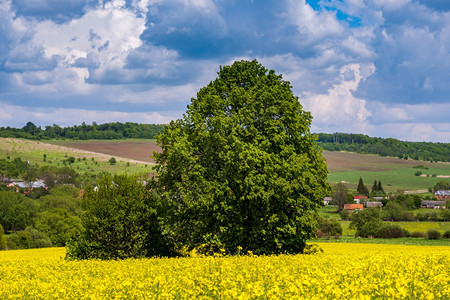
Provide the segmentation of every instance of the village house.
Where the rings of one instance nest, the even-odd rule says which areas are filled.
[[[450,190],[437,190],[434,195],[437,200],[439,200],[443,201],[450,200]]]
[[[422,204],[421,207],[424,208],[429,208],[434,209],[445,208],[446,206],[446,201],[438,201],[422,200]]]
[[[363,208],[363,204],[344,204],[344,209],[348,211],[350,213],[354,212],[355,211],[362,210]]]
[[[367,201],[368,197],[366,196],[354,196],[354,202],[357,204],[361,204],[365,201]]]
[[[332,198],[330,197],[324,197],[323,200],[324,205],[329,205],[329,204],[332,200]]]
[[[381,208],[383,205],[381,201],[367,201],[365,204],[366,208],[373,207],[377,207]]]
[[[39,188],[43,187],[43,188],[47,189],[47,187],[45,183],[41,180],[37,180],[37,181],[28,182],[20,181],[14,181],[8,184],[7,187],[13,188],[15,187],[17,193],[19,190],[20,189],[25,189],[32,190],[35,188]]]

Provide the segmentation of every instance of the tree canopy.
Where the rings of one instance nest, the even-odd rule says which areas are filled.
[[[315,143],[315,136],[310,133],[311,114],[304,111],[296,96],[292,93],[290,84],[272,70],[268,70],[255,61],[237,61],[233,65],[221,67],[217,78],[199,91],[182,118],[167,125],[157,139],[163,152],[154,154],[157,161],[158,183],[166,205],[171,212],[165,224],[165,230],[173,236],[174,242],[192,247],[205,243],[218,243],[231,253],[236,252],[238,247],[258,253],[302,252],[307,239],[315,234],[315,211],[320,206],[323,197],[330,192],[326,182],[327,168],[321,152]]]

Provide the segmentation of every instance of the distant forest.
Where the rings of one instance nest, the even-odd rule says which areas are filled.
[[[125,139],[129,138],[146,139],[152,139],[156,137],[156,135],[164,129],[164,125],[152,124],[141,124],[129,122],[125,123],[121,123],[117,122],[113,123],[98,124],[94,121],[91,125],[87,125],[83,122],[80,126],[62,127],[57,125],[47,126],[43,129],[30,122],[29,122],[22,128],[0,127],[0,137],[9,137],[31,139],[37,140],[60,139],[87,140],[91,140],[95,139],[102,140]]]
[[[408,142],[390,138],[376,138],[361,134],[353,134],[339,133],[329,134],[319,133],[317,143],[319,146],[328,151],[344,151],[368,154],[376,154],[382,156],[386,156],[397,157],[401,159],[412,159],[417,160],[450,162],[450,143],[413,142]]]
[[[417,160],[450,162],[450,143],[412,142],[408,142],[390,138],[376,138],[361,134],[355,134],[337,133],[331,134],[319,133],[317,143],[319,146],[328,151],[344,151],[385,156],[397,157],[401,159],[412,159]],[[69,127],[61,127],[57,125],[47,126],[43,129],[30,122],[29,122],[22,128],[0,127],[0,137],[9,137],[39,140],[54,139],[90,140],[95,139],[105,140],[135,138],[138,139],[154,139],[158,133],[164,130],[164,125],[160,124],[141,124],[129,122],[125,123],[121,123],[117,122],[113,123],[97,124],[94,122],[90,125],[83,124]]]

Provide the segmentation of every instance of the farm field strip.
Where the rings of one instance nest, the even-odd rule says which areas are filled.
[[[449,246],[420,246],[353,244],[319,243],[325,252],[313,255],[243,256],[135,259],[107,261],[92,260],[82,261],[64,261],[65,249],[59,248],[7,251],[0,252],[0,298],[5,299],[27,298],[36,299],[98,299],[211,299],[360,299],[364,298],[405,299],[450,299],[450,269]]]
[[[28,161],[32,164],[44,165],[54,167],[60,167],[69,166],[74,169],[79,173],[87,172],[89,173],[104,172],[121,173],[125,172],[132,173],[147,173],[152,172],[153,163],[109,154],[78,149],[51,143],[21,139],[5,138],[0,138],[0,158],[10,157],[11,160],[16,157],[20,157],[24,160]],[[71,165],[65,162],[69,156],[77,159]],[[108,160],[115,156],[117,163],[113,165],[109,164]],[[44,162],[44,154],[46,158]]]
[[[450,176],[450,163],[433,163],[425,161],[417,161],[344,152],[334,152],[324,151],[323,154],[326,159],[330,173],[328,179],[330,184],[342,181],[350,188],[356,188],[360,176],[363,178],[365,184],[370,187],[374,180],[381,180],[386,192],[394,192],[398,190],[415,191],[421,190],[426,191],[440,180],[449,180],[446,178],[437,176]],[[53,140],[42,142],[20,139],[0,138],[0,155],[5,156],[9,154],[13,157],[17,155],[26,156],[32,162],[42,163],[42,157],[45,152],[50,159],[61,161],[68,156],[94,158],[100,162],[106,163],[112,156],[124,164],[114,167],[102,166],[101,171],[107,171],[116,172],[123,169],[127,162],[136,166],[136,172],[147,171],[144,167],[138,167],[147,164],[151,166],[153,162],[152,153],[161,149],[156,145],[155,140],[142,140],[138,139],[122,140],[89,140],[85,141]],[[412,167],[422,164],[426,169],[419,169],[429,177],[415,176],[416,169]],[[78,167],[83,170],[83,166]],[[436,177],[432,177],[433,173]]]

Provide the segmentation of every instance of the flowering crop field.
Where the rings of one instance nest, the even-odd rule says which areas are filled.
[[[0,299],[177,299],[369,299],[373,298],[396,299],[450,299],[450,248],[445,246],[417,246],[374,244],[342,244],[324,243],[319,245],[325,252],[313,255],[241,256],[135,259],[110,261],[89,260],[85,261],[65,261],[65,248],[5,251],[0,251]]]

